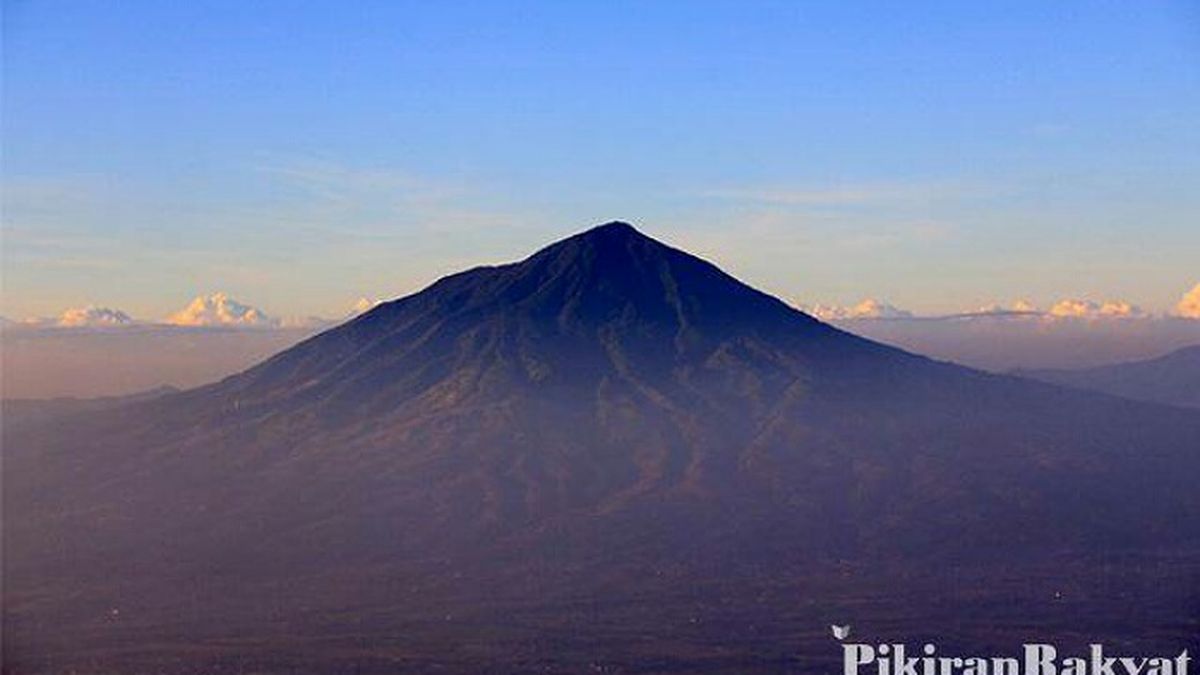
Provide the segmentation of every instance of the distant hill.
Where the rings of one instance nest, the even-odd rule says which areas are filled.
[[[14,672],[473,673],[762,673],[835,671],[842,655],[828,628],[849,623],[864,640],[934,641],[961,654],[996,654],[1034,639],[1076,650],[1091,642],[1131,646],[1129,654],[1175,653],[1199,634],[1200,416],[1177,408],[1118,399],[936,362],[831,327],[624,223],[609,223],[553,244],[518,263],[471,269],[388,303],[213,385],[4,429],[4,666]]]
[[[35,424],[66,417],[120,407],[126,405],[140,402],[179,392],[178,388],[166,384],[151,389],[126,395],[84,398],[76,397],[59,397],[44,399],[29,399],[13,398],[0,401],[5,425],[20,425]]]
[[[1200,407],[1200,344],[1177,350],[1156,358],[1083,369],[1050,369],[1016,370],[1014,374],[1051,383],[1082,389],[1097,391],[1132,399],[1192,407]]]

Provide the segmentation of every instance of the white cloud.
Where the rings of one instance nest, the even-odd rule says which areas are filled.
[[[1100,308],[1100,316],[1112,318],[1139,318],[1147,316],[1146,312],[1136,305],[1123,301],[1105,301]]]
[[[827,321],[851,321],[861,319],[911,319],[915,321],[952,320],[960,321],[1011,320],[1035,320],[1043,322],[1085,320],[1089,322],[1109,320],[1142,319],[1153,319],[1155,316],[1128,302],[1117,300],[1099,302],[1087,299],[1067,298],[1054,303],[1048,310],[1042,310],[1028,300],[1018,299],[1006,306],[999,303],[987,304],[975,310],[948,314],[920,315],[901,309],[882,301],[868,298],[853,306],[847,307],[818,304],[800,307],[812,315]],[[1182,302],[1179,309],[1179,316],[1187,316]],[[1192,301],[1200,300],[1200,292],[1193,290],[1197,298]]]
[[[133,319],[126,313],[118,309],[90,306],[80,308],[74,308],[64,311],[54,322],[57,326],[70,327],[122,326],[134,323]]]
[[[1048,312],[1048,316],[1063,318],[1082,318],[1094,315],[1098,312],[1099,307],[1096,303],[1091,301],[1078,299],[1063,299],[1051,306]]]
[[[1191,290],[1184,294],[1175,307],[1175,314],[1180,317],[1195,319],[1200,319],[1200,283],[1197,283]]]
[[[371,299],[364,297],[360,297],[354,304],[348,316],[351,317],[357,316],[370,310],[381,303],[382,301],[378,299]]]
[[[914,317],[912,313],[876,299],[868,298],[851,307],[830,306],[818,304],[807,308],[808,312],[823,320],[836,320],[870,318],[909,318]]]
[[[3,325],[16,329],[94,328],[105,328],[129,326],[139,323],[123,310],[89,305],[85,307],[67,309],[57,316],[28,318],[17,321],[5,318],[0,320]]]
[[[992,318],[1036,319],[1046,321],[1083,319],[1087,320],[1152,318],[1151,314],[1128,302],[1117,300],[1098,302],[1086,299],[1066,298],[1054,303],[1048,310],[1039,309],[1033,302],[1022,299],[1016,300],[1007,306],[997,303],[986,305],[973,312],[925,318],[983,319]]]
[[[973,311],[951,316],[958,318],[983,317],[1022,317],[1039,316],[1044,314],[1037,306],[1028,300],[1018,299],[1006,306],[1000,303],[991,303],[983,306]]]
[[[280,325],[280,321],[270,317],[258,309],[241,303],[229,297],[226,293],[219,292],[206,296],[198,296],[188,306],[165,319],[164,323],[181,326],[231,326],[254,327],[275,327]]]
[[[1049,317],[1058,318],[1105,319],[1116,318],[1141,318],[1146,316],[1145,312],[1136,306],[1124,301],[1106,301],[1102,303],[1089,300],[1069,298],[1055,303],[1047,313]]]
[[[1039,312],[1038,308],[1030,301],[1023,299],[1018,299],[1012,303],[1010,309],[1014,312]]]

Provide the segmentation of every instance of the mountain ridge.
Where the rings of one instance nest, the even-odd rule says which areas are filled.
[[[1013,374],[1068,387],[1099,392],[1136,400],[1190,407],[1200,407],[1200,344],[1180,348],[1156,357],[1082,369],[1017,369]]]

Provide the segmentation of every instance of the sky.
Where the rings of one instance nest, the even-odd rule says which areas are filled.
[[[3,202],[1,315],[11,318],[49,316],[94,303],[146,319],[167,317],[198,295],[221,291],[277,316],[344,316],[356,299],[400,297],[465,266],[518,259],[556,239],[616,218],[710,259],[750,283],[800,304],[850,305],[870,296],[920,314],[948,313],[1025,299],[1045,308],[1064,298],[1125,301],[1161,314],[1200,280],[1200,16],[1195,2],[561,2],[60,2],[5,0],[3,7]]]

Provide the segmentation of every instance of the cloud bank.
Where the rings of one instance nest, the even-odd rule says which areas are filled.
[[[898,308],[888,303],[872,298],[868,298],[851,307],[832,306],[817,304],[806,309],[809,313],[823,320],[830,321],[869,318],[910,318],[914,316],[912,312]]]
[[[282,322],[267,315],[259,309],[240,303],[221,291],[205,296],[199,296],[183,309],[171,315],[164,320],[166,324],[180,326],[230,326],[253,327],[278,327]]]
[[[47,328],[106,328],[131,326],[137,323],[130,315],[121,310],[102,306],[89,305],[84,307],[67,309],[55,317],[46,317],[32,318],[16,321],[0,317],[0,325],[15,329],[28,328],[32,329]]]
[[[258,308],[238,301],[222,291],[196,297],[183,308],[158,321],[138,319],[119,309],[94,305],[68,309],[54,317],[31,318],[17,321],[0,316],[0,325],[7,331],[25,332],[35,330],[82,329],[98,329],[135,326],[143,328],[160,327],[282,329],[312,329],[328,327],[366,312],[383,302],[379,299],[360,297],[345,314],[338,319],[312,315],[275,317]]]
[[[852,306],[842,306],[818,304],[797,306],[802,310],[825,321],[847,321],[871,319],[914,320],[1029,319],[1050,322],[1062,320],[1094,321],[1128,319],[1200,318],[1200,284],[1178,304],[1174,315],[1156,316],[1127,301],[1119,300],[1098,301],[1076,298],[1064,298],[1043,309],[1026,300],[1017,300],[1006,306],[998,303],[989,304],[972,311],[937,315],[922,315],[873,298],[867,298]]]
[[[1200,342],[1200,284],[1184,295],[1172,313],[1151,314],[1126,301],[1064,298],[1043,309],[1028,301],[1018,300],[1007,305],[991,304],[969,312],[938,315],[920,315],[871,298],[849,307],[815,305],[801,309],[851,332],[918,353],[990,370],[1005,371],[1015,368],[1061,368],[1088,367],[1155,356]]]
[[[360,297],[355,303],[348,315],[348,317],[353,317],[364,313],[372,309],[381,303],[382,301],[378,299],[370,299],[366,297]]]
[[[1052,306],[1046,314],[1051,317],[1064,318],[1098,319],[1107,318],[1138,318],[1147,317],[1146,313],[1136,306],[1124,301],[1107,301],[1100,303],[1088,300],[1072,299],[1060,300]]]
[[[1175,308],[1175,313],[1178,317],[1193,319],[1200,319],[1200,283],[1197,283],[1191,290],[1185,293]]]
[[[64,327],[104,327],[132,325],[134,321],[128,314],[120,310],[106,307],[89,306],[85,307],[68,309],[59,316],[55,322],[56,325]]]

